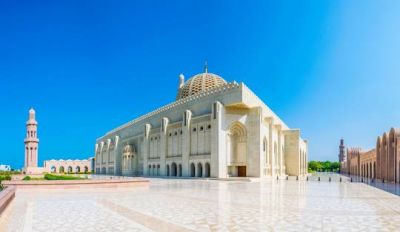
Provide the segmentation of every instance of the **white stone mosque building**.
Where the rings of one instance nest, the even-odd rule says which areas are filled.
[[[283,177],[287,175],[301,176],[307,174],[308,143],[300,137],[300,129],[291,129],[260,99],[243,83],[228,82],[219,76],[208,72],[206,67],[204,73],[197,74],[184,82],[184,76],[180,75],[176,100],[171,103],[142,116],[108,132],[103,136],[97,139],[95,147],[95,170],[97,174],[102,174],[132,176],[161,176],[206,177],[224,178],[233,177]]]

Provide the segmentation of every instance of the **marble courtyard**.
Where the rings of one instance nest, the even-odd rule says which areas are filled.
[[[71,189],[61,190],[19,189],[16,197],[0,218],[0,231],[147,231],[294,231],[359,231],[364,230],[395,231],[400,225],[400,197],[391,194],[361,183],[271,180],[263,180],[259,182],[229,181],[169,179],[151,179],[150,185],[141,187],[112,189],[113,188]]]

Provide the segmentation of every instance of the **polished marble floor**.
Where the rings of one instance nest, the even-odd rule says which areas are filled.
[[[16,197],[0,218],[0,231],[165,231],[397,231],[400,226],[400,197],[361,183],[272,180],[257,182],[198,180],[151,179],[150,186],[112,189],[66,189],[36,190],[28,189],[18,190]]]

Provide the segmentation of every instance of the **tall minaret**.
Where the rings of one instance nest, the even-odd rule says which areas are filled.
[[[25,170],[30,167],[37,167],[38,165],[38,148],[39,140],[37,136],[37,122],[35,119],[35,112],[33,108],[32,107],[29,111],[29,118],[26,124],[27,133],[24,141],[25,145]]]
[[[340,141],[339,152],[339,162],[341,162],[345,161],[345,151],[344,140],[342,137]]]

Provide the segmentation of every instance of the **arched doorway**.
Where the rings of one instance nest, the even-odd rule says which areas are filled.
[[[73,171],[73,168],[70,166],[68,166],[67,172],[70,173],[74,172]]]
[[[56,168],[57,167],[53,166],[51,168],[51,173],[56,173]]]
[[[87,166],[84,166],[84,172],[86,175],[89,171]]]
[[[65,171],[64,167],[62,166],[60,166],[59,169],[59,173],[64,173]]]
[[[177,166],[175,162],[174,161],[171,165],[171,176],[177,176]]]
[[[207,163],[205,163],[205,171],[204,176],[206,177],[210,177],[210,165],[207,161]]]
[[[178,166],[178,176],[182,176],[182,166],[180,163]]]
[[[76,166],[75,171],[76,173],[80,173],[81,171],[80,166]]]
[[[136,169],[136,165],[137,161],[136,162],[137,157],[135,149],[133,145],[129,144],[128,144],[124,146],[122,153],[122,175],[131,176],[133,176],[135,173]],[[151,170],[151,166],[149,166],[148,175],[152,175]]]
[[[197,166],[197,177],[202,177],[203,175],[203,168],[201,163],[198,163]]]
[[[239,122],[234,122],[230,127],[227,140],[228,148],[227,146],[228,152],[228,176],[234,176],[245,177],[247,174],[247,134],[244,125]]]
[[[191,163],[190,168],[190,175],[191,177],[195,177],[195,167],[194,163]]]
[[[171,166],[167,165],[167,172],[166,176],[170,176],[170,167]]]

